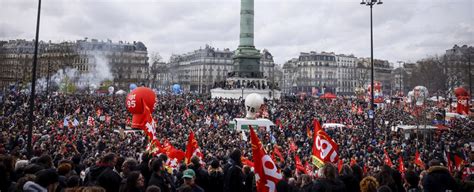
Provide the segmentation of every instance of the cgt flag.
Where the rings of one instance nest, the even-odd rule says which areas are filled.
[[[324,164],[328,162],[336,164],[337,163],[339,159],[337,149],[338,151],[338,146],[322,128],[317,120],[313,120],[314,130],[313,138],[312,155],[312,163],[319,168],[321,168]]]
[[[191,159],[194,155],[199,157],[202,162],[203,156],[203,155],[200,150],[197,140],[195,139],[195,135],[193,131],[191,130],[190,129],[190,134],[188,138],[188,142],[186,148],[186,161],[185,159],[186,164],[189,164]]]
[[[262,144],[252,127],[250,127],[250,135],[251,141],[252,151],[254,162],[254,168],[256,183],[257,192],[276,192],[276,185],[281,178],[282,180],[282,176],[276,165],[270,157],[264,150]]]

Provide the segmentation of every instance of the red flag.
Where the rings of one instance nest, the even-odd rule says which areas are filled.
[[[192,156],[197,155],[202,161],[203,155],[200,150],[197,140],[196,141],[194,133],[191,129],[188,139],[188,142],[186,148],[186,164],[189,164]]]
[[[425,165],[423,161],[421,159],[420,155],[418,151],[416,151],[415,156],[415,164],[419,166],[423,169],[425,169]]]
[[[250,135],[251,141],[252,151],[254,162],[254,167],[256,182],[257,192],[276,192],[276,185],[278,181],[282,179],[282,176],[276,165],[270,157],[266,153],[264,150],[261,142],[251,126],[250,127]]]
[[[355,158],[351,158],[350,165],[351,167],[357,164],[357,162]]]
[[[460,157],[458,155],[454,155],[454,163],[455,167],[457,170],[461,170],[463,163],[464,165],[464,160]]]
[[[100,117],[102,113],[102,111],[99,107],[96,112],[98,118],[99,117]]]
[[[309,164],[307,160],[305,163],[305,167],[306,171],[309,176],[313,176],[313,173],[312,168],[310,162]]]
[[[131,124],[130,117],[127,116],[126,123],[126,125],[130,126]]]
[[[449,172],[450,172],[454,171],[452,169],[453,166],[452,165],[451,156],[450,158],[450,153],[449,153],[445,151],[444,156],[445,154],[445,160],[447,161],[447,165]]]
[[[307,172],[300,159],[298,155],[296,153],[295,156],[295,162],[297,170],[297,171],[299,170],[306,174],[307,174]]]
[[[185,152],[182,151],[174,148],[173,146],[171,150],[171,151],[168,152],[167,155],[169,157],[166,163],[167,165],[168,166],[174,169],[176,169],[177,168],[179,163],[183,161],[185,158]]]
[[[289,144],[290,152],[296,152],[297,151],[297,147],[293,141],[291,139]]]
[[[363,112],[363,110],[361,106],[359,106],[358,109],[357,114],[362,114]]]
[[[405,169],[402,157],[400,156],[398,160],[399,166],[398,165],[398,170],[403,176],[405,172]]]
[[[278,157],[280,162],[284,162],[285,159],[284,159],[282,154],[279,149],[279,146],[276,144],[275,143],[273,151],[275,155],[276,154]],[[274,160],[276,160],[275,158]]]
[[[384,148],[384,163],[390,167],[394,166],[393,165],[393,164],[386,150]]]
[[[309,126],[307,126],[306,129],[306,133],[308,138],[311,138],[312,133],[311,132]]]
[[[282,129],[282,124],[280,119],[276,119],[275,121],[275,125],[279,128]]]
[[[245,165],[246,165],[250,167],[254,167],[254,163],[248,159],[244,156],[241,156],[241,160],[244,166]]]
[[[321,168],[326,162],[337,163],[338,159],[339,159],[337,149],[338,151],[338,146],[324,131],[317,120],[313,120],[314,126],[313,143],[312,150],[312,163],[319,168]]]
[[[338,168],[338,172],[341,172],[343,165],[343,163],[341,159],[340,158],[337,165]]]

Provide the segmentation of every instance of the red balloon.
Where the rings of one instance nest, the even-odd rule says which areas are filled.
[[[154,107],[156,100],[156,95],[152,89],[144,87],[139,87],[135,89],[130,93],[129,93],[126,99],[126,106],[128,111],[133,114],[132,121],[132,127],[136,127],[139,128],[143,127],[146,114],[145,113],[145,106],[150,110],[146,112],[148,113],[152,113],[154,109]]]
[[[456,97],[467,96],[468,96],[468,93],[466,89],[462,87],[459,87],[455,89],[454,92]]]

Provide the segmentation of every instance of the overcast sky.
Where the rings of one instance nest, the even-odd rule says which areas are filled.
[[[116,41],[143,41],[148,48],[149,53],[159,52],[166,61],[171,54],[181,54],[203,47],[207,44],[220,49],[227,48],[234,49],[238,47],[240,0],[57,0],[42,0],[40,39],[57,41],[83,39],[84,37]],[[358,0],[255,0],[255,44],[258,49],[267,49],[273,54],[276,63],[281,64],[290,59],[298,56],[300,52],[325,51],[347,54],[353,54],[358,57],[370,57],[370,7],[360,5]],[[430,56],[442,54],[455,44],[461,45],[465,44],[474,45],[474,0],[386,0],[383,5],[374,6],[374,57],[388,60],[392,62],[401,61],[413,61]],[[37,0],[0,0],[0,40],[21,39],[34,39],[37,8]]]

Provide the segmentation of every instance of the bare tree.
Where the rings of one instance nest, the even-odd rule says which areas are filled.
[[[424,59],[417,62],[417,67],[413,71],[413,72],[407,79],[407,83],[409,87],[414,87],[419,85],[427,87],[430,92],[432,93],[444,90],[446,90],[446,85],[447,75],[443,71],[442,63],[438,57],[432,57],[430,58]]]

